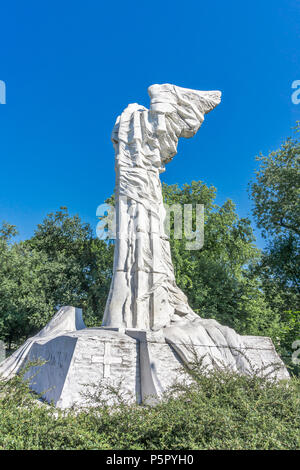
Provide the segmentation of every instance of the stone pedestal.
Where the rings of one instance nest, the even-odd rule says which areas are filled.
[[[29,340],[0,366],[0,374],[7,378],[21,371],[28,362],[42,361],[43,364],[30,367],[24,377],[29,380],[31,388],[49,402],[60,408],[68,408],[74,405],[81,406],[94,404],[88,397],[92,394],[100,395],[109,405],[115,401],[108,387],[113,387],[128,403],[133,402],[154,404],[166,390],[176,382],[188,381],[189,377],[183,367],[183,362],[176,350],[177,345],[168,343],[161,329],[156,332],[134,329],[125,329],[104,327],[98,328],[86,328],[83,322],[81,310],[73,307],[63,307],[40,333]],[[278,379],[287,379],[289,376],[282,362],[277,354],[270,338],[262,337],[244,336],[243,343],[253,367],[253,373],[261,372],[267,376],[270,374]],[[193,349],[198,358],[202,358],[204,345],[195,344]],[[277,363],[277,369],[273,368]]]
[[[67,408],[73,405],[83,405],[89,402],[88,396],[95,393],[99,394],[100,389],[104,389],[102,395],[109,400],[107,386],[112,386],[120,390],[128,402],[135,400],[141,402],[139,355],[139,345],[137,341],[122,333],[94,328],[87,328],[79,331],[64,334],[48,341],[37,341],[33,344],[27,357],[27,361],[43,360],[47,362],[41,366],[31,367],[24,377],[30,379],[32,389],[38,393],[42,393],[45,400],[49,402],[53,401],[56,406],[62,408]]]

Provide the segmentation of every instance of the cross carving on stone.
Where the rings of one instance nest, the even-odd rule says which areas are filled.
[[[103,377],[108,379],[111,375],[110,365],[114,364],[121,364],[122,362],[122,358],[120,357],[112,356],[111,353],[111,343],[106,341],[105,343],[104,341],[104,352],[103,356],[93,356],[92,358],[92,362],[95,363],[102,363],[103,365]]]
[[[109,342],[105,342],[104,346],[103,367],[103,377],[105,378],[109,378],[111,374],[110,366],[113,364],[121,364],[122,362],[122,358],[120,357],[116,357],[111,355],[111,343]]]

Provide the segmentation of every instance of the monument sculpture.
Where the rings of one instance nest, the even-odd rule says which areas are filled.
[[[61,407],[68,407],[74,404],[85,404],[83,387],[108,383],[117,385],[139,402],[150,397],[157,398],[171,385],[185,375],[178,366],[191,364],[197,355],[208,370],[217,367],[227,367],[239,373],[261,373],[280,379],[288,379],[289,375],[283,363],[277,354],[270,338],[238,335],[234,330],[211,319],[203,319],[190,308],[186,297],[176,284],[168,237],[164,230],[165,212],[159,175],[176,154],[179,137],[193,137],[204,121],[204,116],[211,111],[220,103],[221,95],[220,91],[200,91],[187,89],[169,84],[149,86],[150,110],[135,103],[129,105],[117,119],[111,135],[115,151],[116,186],[115,192],[116,212],[116,238],[112,281],[101,328],[86,328],[83,322],[81,309],[73,307],[63,307],[40,333],[29,340],[0,366],[0,373],[6,378],[17,372],[29,361],[40,359],[46,361],[44,365],[32,367],[27,373],[27,378],[34,372],[38,372],[31,384],[32,389],[43,394],[44,398]]]

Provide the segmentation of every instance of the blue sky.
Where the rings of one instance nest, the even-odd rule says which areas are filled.
[[[266,0],[164,1],[103,2],[99,1],[8,1],[1,4],[0,55],[0,79],[6,82],[8,103],[0,106],[0,219],[17,225],[22,239],[30,237],[35,227],[47,214],[64,205],[97,228],[96,208],[114,191],[114,154],[109,135],[117,116],[131,101],[149,106],[147,87],[152,84],[169,82],[183,87],[199,89],[220,89],[223,94],[222,103],[207,118],[199,132],[193,139],[181,139],[178,154],[168,166],[162,180],[170,184],[201,180],[218,188],[217,202],[221,204],[229,197],[235,202],[240,216],[251,216],[251,207],[247,192],[247,185],[257,165],[254,156],[277,148],[300,117],[300,106],[292,103],[292,82],[300,79],[299,55],[300,45],[300,3],[296,0]]]

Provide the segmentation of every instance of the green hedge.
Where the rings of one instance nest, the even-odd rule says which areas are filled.
[[[208,377],[200,373],[195,373],[193,385],[179,387],[165,396],[162,402],[153,407],[136,405],[130,406],[120,402],[111,409],[104,401],[88,411],[62,411],[40,403],[30,392],[27,386],[17,377],[7,382],[0,382],[0,449],[146,449],[150,450],[235,449],[300,449],[299,417],[300,409],[300,379],[295,377],[289,381],[276,384],[256,377],[252,378],[223,372],[216,372]]]

